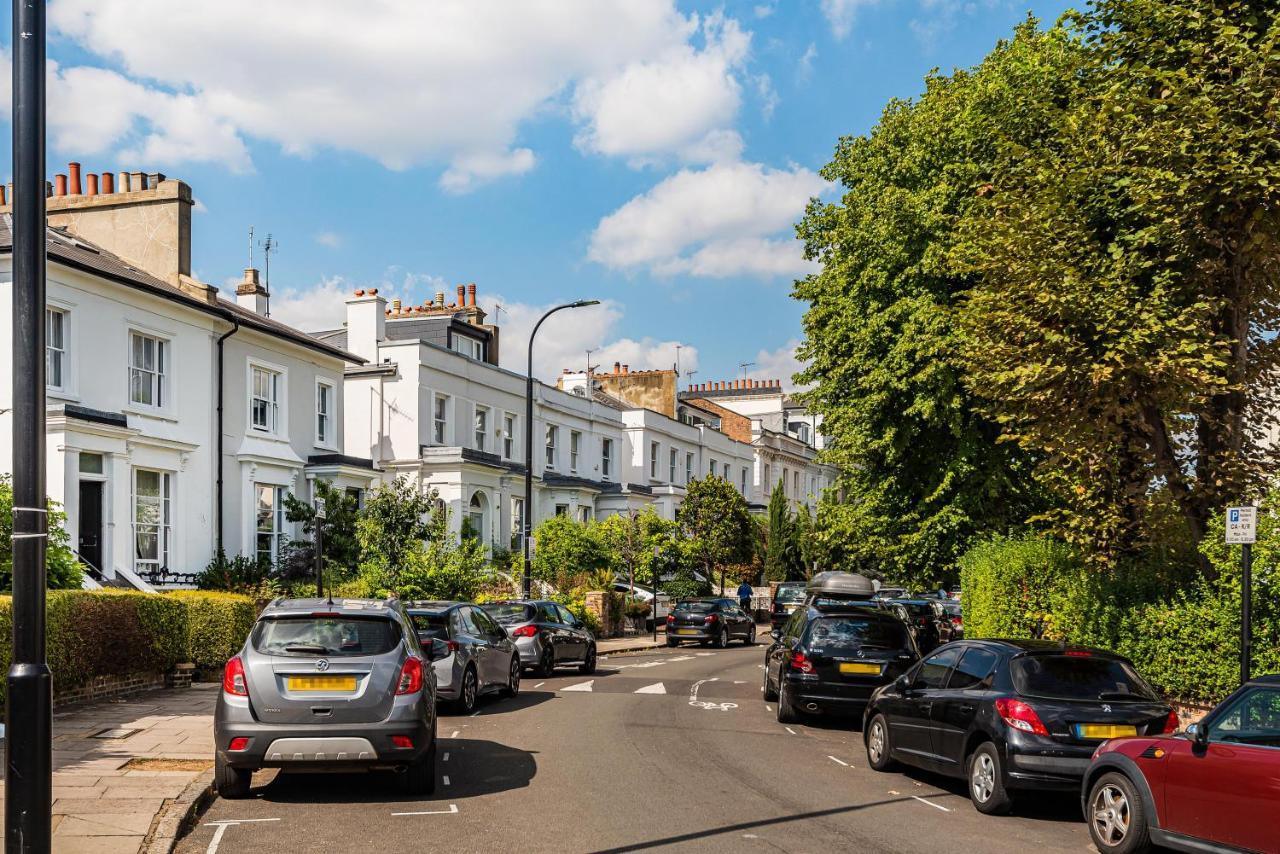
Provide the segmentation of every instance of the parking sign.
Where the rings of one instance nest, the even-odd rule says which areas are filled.
[[[1253,544],[1256,539],[1256,508],[1252,506],[1228,507],[1225,531],[1225,542],[1229,544]]]

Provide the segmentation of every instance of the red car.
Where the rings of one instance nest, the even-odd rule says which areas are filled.
[[[1251,679],[1198,723],[1175,735],[1115,738],[1102,744],[1095,752],[1082,789],[1082,806],[1092,840],[1101,854],[1134,854],[1156,844],[1182,852],[1280,852],[1280,674]]]

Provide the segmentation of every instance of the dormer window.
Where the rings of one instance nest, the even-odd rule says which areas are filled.
[[[452,336],[452,349],[457,352],[463,355],[476,360],[483,360],[484,346],[482,341],[472,337],[455,333]]]

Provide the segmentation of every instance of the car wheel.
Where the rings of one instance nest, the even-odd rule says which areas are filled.
[[[537,675],[544,678],[552,677],[555,669],[554,654],[552,647],[548,646],[543,648],[539,661],[537,671]]]
[[[586,675],[592,674],[596,671],[597,657],[596,646],[592,645],[588,647],[586,656],[579,668],[580,673]]]
[[[215,788],[219,797],[229,800],[240,799],[247,797],[251,788],[252,770],[233,768],[220,756],[215,756]]]
[[[675,639],[671,638],[667,638],[666,643],[666,647],[676,647],[679,645],[679,641]]]
[[[715,640],[714,644],[716,648],[721,649],[727,648],[729,640],[728,630],[727,627],[723,627]]]
[[[464,675],[457,706],[460,713],[469,714],[476,709],[479,691],[476,673],[473,668],[468,667]]]
[[[872,719],[867,729],[866,742],[866,748],[869,766],[874,770],[882,772],[892,771],[896,763],[891,757],[891,749],[889,731],[886,720],[882,714],[876,714]]]
[[[512,655],[508,683],[504,693],[509,697],[516,697],[519,693],[521,681],[521,666],[518,652]]]
[[[1086,816],[1092,841],[1102,854],[1133,854],[1150,850],[1150,839],[1143,803],[1132,781],[1124,774],[1112,772],[1102,775],[1090,789]]]
[[[969,757],[967,778],[970,797],[973,804],[978,811],[989,815],[1006,815],[1012,807],[1012,799],[1004,785],[1000,756],[994,744],[990,742],[984,742]]]
[[[776,709],[776,720],[783,724],[800,723],[801,714],[794,704],[791,694],[785,683],[780,681]]]
[[[403,771],[398,774],[398,782],[401,792],[411,796],[423,796],[433,794],[436,787],[436,745],[433,739],[432,745],[424,756],[416,762],[411,764]]]
[[[768,673],[767,664],[764,675],[763,694],[765,702],[772,702],[778,700],[778,692],[772,688]]]
[[[755,645],[756,641],[756,629],[753,624],[749,629],[748,633],[744,641],[744,645],[749,646]]]

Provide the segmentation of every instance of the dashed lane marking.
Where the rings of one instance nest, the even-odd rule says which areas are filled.
[[[459,730],[454,730],[450,736],[451,739],[455,739],[459,736],[460,732]]]
[[[842,766],[847,767],[851,767],[850,764],[832,755],[828,755],[828,758]]]
[[[443,760],[441,760],[445,762],[449,761],[450,756],[450,752],[445,752],[443,755]]]
[[[541,687],[546,684],[544,683],[546,682],[539,682],[533,686],[535,689]]]
[[[794,731],[791,727],[784,727],[785,730],[789,733],[794,736],[798,734]]]
[[[717,653],[711,652],[699,652],[694,655],[698,657],[714,656]]]
[[[451,781],[449,775],[444,775],[442,778],[443,783],[446,787],[451,785]]]
[[[948,813],[952,811],[951,809],[916,795],[911,795],[912,798],[922,803],[934,808]]]
[[[561,692],[592,692],[593,690],[594,680],[588,680],[587,682],[576,684],[560,689]]]
[[[773,708],[770,706],[766,704],[766,707],[765,707],[768,712],[773,712]]]
[[[646,686],[642,687],[633,692],[637,694],[666,694],[667,692],[664,683],[659,682]]]
[[[459,811],[456,804],[450,804],[448,810],[426,811],[402,812],[393,812],[391,816],[413,816],[436,815],[444,815],[457,814]]]

